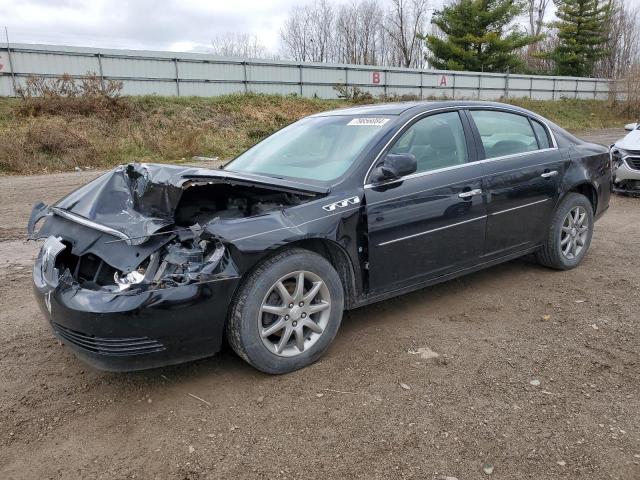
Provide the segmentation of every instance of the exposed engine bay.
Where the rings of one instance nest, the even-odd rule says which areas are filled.
[[[238,275],[224,240],[214,232],[216,224],[264,215],[298,205],[317,197],[317,192],[299,191],[286,185],[265,185],[246,179],[231,179],[215,172],[169,166],[135,164],[116,168],[50,207],[43,204],[35,205],[29,224],[29,239],[48,238],[41,252],[43,270],[42,279],[54,289],[61,282],[84,289],[118,293],[176,286],[227,278]],[[46,260],[47,255],[56,260],[52,266]]]
[[[191,184],[184,192],[175,212],[175,224],[179,226],[190,226],[196,224],[203,225],[217,218],[222,219],[233,219],[251,217],[267,213],[279,209],[304,203],[304,197],[290,193],[274,191],[270,189],[253,187],[235,186],[224,184],[207,184]]]

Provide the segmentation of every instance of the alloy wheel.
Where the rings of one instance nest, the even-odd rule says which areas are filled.
[[[308,271],[296,271],[282,277],[272,285],[262,302],[258,318],[259,335],[267,349],[278,356],[291,357],[299,355],[314,345],[319,339],[325,330],[331,314],[331,300],[329,291],[325,283],[318,275]]]
[[[587,213],[585,208],[581,206],[576,206],[569,211],[564,220],[561,228],[560,237],[560,248],[564,256],[569,259],[574,259],[578,257],[583,250],[586,244],[589,230],[589,222]]]

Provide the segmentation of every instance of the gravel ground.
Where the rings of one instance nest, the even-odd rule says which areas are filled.
[[[23,243],[24,226],[32,204],[39,199],[52,201],[96,175],[95,171],[35,177],[0,177],[0,214],[4,221],[0,234],[0,338],[0,479],[91,478],[121,479],[290,478],[551,479],[640,479],[640,199],[613,197],[610,210],[596,226],[591,249],[582,266],[569,272],[557,272],[518,260],[395,299],[347,313],[335,343],[321,362],[293,374],[276,377],[257,372],[229,352],[185,365],[130,374],[112,374],[95,371],[80,362],[54,338],[32,299],[29,268],[37,245]],[[622,135],[621,131],[589,132],[589,137],[607,144]]]

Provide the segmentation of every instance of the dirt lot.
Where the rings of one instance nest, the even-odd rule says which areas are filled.
[[[348,313],[335,343],[321,363],[293,374],[277,377],[260,374],[229,352],[190,364],[132,374],[103,374],[84,365],[56,341],[32,300],[29,267],[37,246],[22,243],[24,225],[33,201],[52,201],[96,175],[92,171],[37,177],[0,177],[0,279],[0,478],[142,478],[196,479],[207,478],[368,478],[549,479],[640,479],[640,200],[614,196],[609,213],[597,224],[591,250],[582,267],[568,272],[551,271],[523,261],[516,261],[415,293]],[[622,132],[592,132],[602,144],[617,138]],[[440,356],[424,360],[418,349],[429,348]]]

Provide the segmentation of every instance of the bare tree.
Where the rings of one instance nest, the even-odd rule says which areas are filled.
[[[528,18],[528,23],[526,30],[528,34],[537,36],[544,35],[541,40],[525,47],[522,54],[523,60],[529,70],[541,73],[550,73],[553,68],[553,62],[540,56],[540,52],[552,49],[556,42],[555,32],[549,29],[545,20],[552,0],[528,0],[526,13]]]
[[[280,32],[280,36],[282,43],[282,53],[287,57],[297,61],[309,61],[311,56],[311,41],[312,37],[309,28],[310,16],[310,11],[308,7],[296,5],[289,10],[289,15],[285,23]]]
[[[612,6],[609,21],[609,34],[607,44],[608,55],[600,60],[596,66],[595,75],[608,78],[622,78],[626,76],[632,67],[640,62],[640,5],[635,4],[621,0],[610,0]]]
[[[211,42],[211,53],[218,56],[250,58],[269,58],[273,57],[266,48],[255,35],[251,35],[246,33],[232,32],[224,32],[216,36]]]
[[[280,33],[283,56],[299,61],[333,62],[378,65],[405,66],[423,66],[422,42],[415,35],[423,31],[425,24],[428,0],[356,0],[333,7],[330,0],[318,0],[314,5],[296,6],[291,9]],[[385,8],[383,1],[389,6]]]
[[[358,5],[357,9],[357,19],[359,35],[358,37],[359,63],[367,65],[375,65],[382,61],[382,57],[379,53],[379,50],[382,45],[382,36],[384,33],[380,27],[380,19],[383,15],[382,9],[379,4],[378,0],[365,0]]]
[[[422,42],[416,35],[423,32],[428,4],[428,0],[392,0],[390,9],[389,9],[384,28],[397,49],[397,53],[400,66],[408,67],[415,66],[422,66],[424,56],[422,49]]]
[[[552,2],[551,0],[528,0],[528,11],[529,23],[528,34],[537,36],[541,34],[545,25],[545,18],[548,8]]]
[[[333,28],[335,15],[333,7],[329,4],[327,0],[318,0],[310,10],[309,26],[311,31],[311,36],[310,40],[311,46],[311,56],[310,60],[316,62],[326,62],[331,61],[333,54],[334,41],[333,40],[334,35]]]
[[[334,30],[335,14],[333,6],[326,0],[319,0],[315,4],[302,6],[297,5],[292,8],[286,21],[280,32],[280,37],[282,45],[282,52],[286,57],[299,61],[327,62],[333,60],[335,45],[335,34]]]
[[[356,2],[340,6],[336,20],[337,50],[337,61],[345,63],[359,63],[359,49],[358,40],[359,36],[358,13],[358,7]]]

